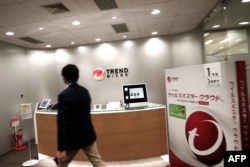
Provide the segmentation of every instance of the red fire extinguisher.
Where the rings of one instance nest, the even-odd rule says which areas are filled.
[[[22,150],[26,147],[25,146],[23,142],[23,132],[21,128],[19,126],[19,118],[17,117],[13,117],[11,120],[11,127],[15,128],[14,129],[14,135],[15,147],[14,145],[13,150]]]
[[[23,141],[23,133],[21,129],[19,128],[17,132],[14,133],[15,145],[16,146],[12,149],[17,150],[21,150],[25,148]]]

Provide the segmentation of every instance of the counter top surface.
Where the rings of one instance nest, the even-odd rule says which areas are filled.
[[[150,103],[146,106],[133,107],[127,108],[122,108],[111,110],[103,109],[97,110],[91,109],[91,114],[100,114],[117,113],[131,112],[140,111],[144,111],[154,109],[161,108],[165,108],[165,105],[162,104]],[[47,114],[57,114],[57,111],[55,110],[37,110],[36,113]]]

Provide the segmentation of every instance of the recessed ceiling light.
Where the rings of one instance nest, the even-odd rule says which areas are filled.
[[[160,10],[156,9],[151,12],[152,15],[156,15],[160,13]]]
[[[153,32],[150,34],[154,35],[158,34],[158,32]]]
[[[219,25],[216,25],[212,26],[212,28],[217,28],[221,26]]]
[[[45,48],[51,48],[53,46],[49,44],[45,46],[47,47]]]
[[[113,16],[112,18],[113,20],[117,18],[118,17]]]
[[[14,35],[14,32],[6,32],[6,35],[10,36]]]
[[[71,45],[74,45],[76,43],[73,41],[72,40]]]
[[[43,30],[44,28],[43,27],[39,27],[39,30]]]
[[[125,36],[124,34],[123,38],[127,38],[126,34]]]
[[[76,21],[72,22],[72,25],[77,26],[75,25],[80,25],[81,23],[79,21]]]
[[[101,41],[101,38],[96,38],[95,41]]]
[[[250,22],[246,21],[244,22],[240,22],[239,25],[246,25],[250,24]]]

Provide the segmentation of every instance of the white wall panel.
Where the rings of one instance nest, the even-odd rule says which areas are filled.
[[[28,102],[28,97],[29,97],[26,85],[28,76],[26,75],[27,69],[25,51],[23,48],[12,45],[5,43],[0,43],[0,75],[1,79],[0,86],[0,127],[0,155],[10,150],[10,149],[14,144],[13,130],[10,126],[10,119],[16,116],[20,116],[20,103],[24,103]],[[25,126],[25,122],[20,122],[23,129],[28,130]],[[21,94],[24,94],[23,98],[21,98]],[[25,135],[25,140],[28,137]]]

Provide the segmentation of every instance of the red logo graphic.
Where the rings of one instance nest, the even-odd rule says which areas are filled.
[[[200,161],[208,165],[214,165],[220,163],[223,159],[225,149],[226,151],[226,146],[225,137],[223,132],[219,124],[218,123],[212,116],[205,112],[201,111],[196,111],[189,116],[186,123],[186,130],[185,128],[187,142],[191,150],[197,157]]]
[[[168,75],[167,80],[170,84],[171,80],[171,77],[169,76]]]
[[[105,70],[101,68],[97,68],[93,70],[93,75],[96,80],[103,80],[105,76]]]

